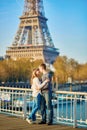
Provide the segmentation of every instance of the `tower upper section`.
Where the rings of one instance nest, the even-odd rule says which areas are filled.
[[[44,18],[45,14],[43,4],[43,0],[25,0],[24,8],[23,15],[25,16],[29,16],[27,17],[31,16],[29,17],[37,15],[39,16],[43,16]]]
[[[24,9],[23,14],[20,18],[20,24],[18,28],[18,30],[16,34],[12,45],[14,46],[29,45],[37,46],[38,45],[42,45],[51,47],[55,47],[54,46],[49,30],[47,24],[47,19],[45,17],[44,9],[43,4],[43,0],[25,0],[24,3]]]

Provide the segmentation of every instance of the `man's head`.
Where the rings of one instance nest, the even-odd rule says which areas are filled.
[[[46,72],[46,64],[42,63],[43,64],[39,65],[39,69],[42,74],[45,70]]]

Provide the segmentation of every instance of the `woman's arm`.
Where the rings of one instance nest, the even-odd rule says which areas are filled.
[[[35,79],[36,81],[37,90],[38,88],[39,90],[45,86],[49,81],[49,79],[47,79],[42,83],[41,84],[38,78]]]

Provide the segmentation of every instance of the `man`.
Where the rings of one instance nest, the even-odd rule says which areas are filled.
[[[52,100],[52,90],[51,77],[50,73],[48,73],[46,69],[46,65],[45,64],[41,64],[39,67],[40,72],[43,74],[42,77],[42,82],[43,82],[47,79],[49,79],[49,82],[41,89],[42,93],[41,108],[42,121],[38,124],[46,124],[46,118],[47,116],[45,115],[48,115],[48,125],[51,125],[53,121],[53,114],[52,103],[51,98]],[[47,109],[47,114],[46,111],[46,107]]]

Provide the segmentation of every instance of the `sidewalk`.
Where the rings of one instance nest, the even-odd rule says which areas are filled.
[[[0,130],[77,130],[77,128],[73,129],[73,127],[71,127],[60,125],[54,125],[48,126],[47,124],[43,125],[41,125],[35,124],[37,125],[33,124],[29,124],[24,120],[19,118],[13,117],[8,116],[0,114]],[[83,128],[79,129],[79,130],[83,130],[81,129]]]

